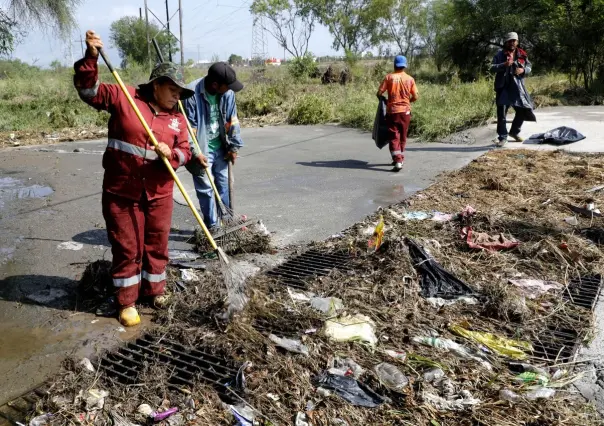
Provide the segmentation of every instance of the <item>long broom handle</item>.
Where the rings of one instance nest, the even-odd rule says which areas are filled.
[[[118,84],[150,138],[155,147],[159,146],[158,142],[135,103],[116,70],[113,67],[102,49],[97,49],[105,62],[111,73],[114,77]],[[214,250],[218,251],[218,247],[196,209],[178,177],[175,172],[168,159],[162,154],[160,156],[178,187],[195,217],[209,241]]]
[[[226,207],[223,202],[219,194],[213,178],[207,166],[203,166],[210,183],[215,195],[218,204],[222,214],[226,216]],[[198,144],[198,141],[196,135],[191,126],[186,113],[184,106],[180,100],[178,101],[179,108],[184,118],[189,133],[198,152],[202,152]],[[157,54],[160,61],[164,62],[163,55],[155,38],[153,38],[152,41]]]

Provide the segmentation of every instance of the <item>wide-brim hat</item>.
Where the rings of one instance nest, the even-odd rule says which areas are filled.
[[[164,62],[159,64],[153,69],[148,82],[139,86],[149,86],[155,81],[162,78],[166,78],[173,82],[177,86],[183,90],[179,98],[183,100],[194,96],[195,92],[188,88],[184,80],[184,76],[181,68],[172,62]]]

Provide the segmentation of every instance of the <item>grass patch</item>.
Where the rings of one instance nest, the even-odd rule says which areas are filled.
[[[377,61],[367,65],[358,65],[352,69],[353,82],[344,86],[339,84],[322,85],[320,79],[305,78],[292,80],[287,67],[260,69],[240,68],[237,75],[245,83],[245,89],[237,95],[238,112],[245,126],[286,123],[295,124],[318,124],[336,122],[349,127],[371,131],[377,105],[376,91],[380,81],[390,68],[390,64]],[[29,132],[37,134],[69,129],[106,128],[108,115],[85,105],[78,97],[72,83],[73,69],[42,70],[16,61],[0,61],[0,132]],[[414,105],[410,135],[427,141],[436,140],[452,133],[485,123],[495,115],[494,94],[491,76],[472,83],[459,83],[453,74],[447,71],[439,73],[430,63],[418,62],[409,71],[416,79],[420,93],[420,100]],[[602,96],[592,94],[570,84],[567,76],[560,74],[529,77],[527,84],[538,108],[551,106],[597,104],[602,103]],[[126,84],[137,85],[147,80],[147,73],[142,67],[130,67],[119,72]],[[191,81],[204,75],[204,70],[186,69],[186,80]],[[101,81],[113,84],[113,79],[105,67],[101,66]],[[345,64],[333,64],[338,73]],[[321,72],[328,67],[321,65]]]

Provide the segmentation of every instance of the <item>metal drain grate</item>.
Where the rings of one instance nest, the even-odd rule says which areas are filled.
[[[28,414],[33,412],[38,401],[47,395],[48,386],[44,385],[24,394],[0,407],[0,426],[8,426],[23,425]]]
[[[174,371],[169,383],[174,386],[185,386],[194,387],[196,380],[200,379],[215,386],[222,388],[235,385],[238,373],[238,367],[217,356],[164,339],[156,339],[146,335],[104,356],[99,363],[99,368],[104,369],[107,374],[124,383],[132,384],[140,381],[139,374],[143,369],[145,363],[152,360],[160,363]]]
[[[281,283],[292,287],[304,289],[307,287],[306,280],[319,276],[326,276],[331,270],[342,267],[350,258],[345,252],[336,253],[332,253],[311,249],[298,256],[292,258],[281,265],[267,272],[268,276],[278,277]]]
[[[571,362],[580,346],[581,342],[581,338],[575,330],[569,329],[558,330],[556,329],[548,329],[540,333],[533,345],[533,356],[538,359],[550,363],[554,362],[559,363]]]
[[[567,290],[563,294],[564,298],[571,301],[574,304],[588,309],[593,310],[599,296],[602,284],[602,278],[599,274],[592,276],[586,276],[573,279],[569,284]]]

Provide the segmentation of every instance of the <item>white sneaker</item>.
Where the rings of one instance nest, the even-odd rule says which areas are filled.
[[[499,139],[499,138],[495,141],[495,145],[498,147],[503,147],[508,143],[507,138],[505,139]]]
[[[396,163],[394,167],[393,171],[398,172],[403,169],[403,164],[401,161],[400,163]]]

